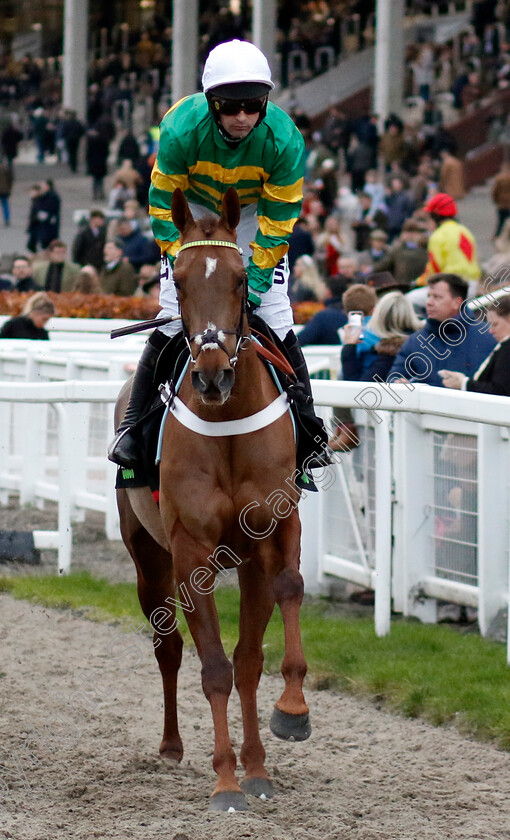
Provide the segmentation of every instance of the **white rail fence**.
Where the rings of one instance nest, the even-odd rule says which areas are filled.
[[[481,632],[485,635],[494,616],[508,604],[510,531],[508,471],[510,413],[508,399],[415,386],[411,392],[404,386],[314,380],[314,395],[328,420],[337,406],[353,406],[361,429],[362,444],[322,477],[320,493],[308,495],[301,505],[303,525],[303,571],[307,592],[324,589],[332,575],[375,590],[375,630],[380,636],[389,631],[391,610],[435,622],[437,598],[477,607]],[[59,571],[68,572],[71,563],[73,522],[83,518],[87,509],[104,512],[106,534],[111,540],[120,538],[114,488],[115,467],[104,456],[113,427],[113,405],[129,367],[138,359],[143,339],[121,348],[98,338],[95,342],[67,341],[33,342],[3,341],[0,348],[0,505],[15,493],[22,504],[44,506],[46,501],[58,502],[58,529],[54,532],[34,532],[37,548],[57,548]],[[307,354],[310,368],[327,376],[338,367],[338,348],[316,347]]]

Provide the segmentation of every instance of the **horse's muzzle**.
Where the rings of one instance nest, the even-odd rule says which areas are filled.
[[[230,394],[234,384],[235,378],[235,371],[231,368],[227,368],[214,371],[198,370],[194,370],[191,375],[192,385],[202,396],[203,401],[209,403],[224,403]]]

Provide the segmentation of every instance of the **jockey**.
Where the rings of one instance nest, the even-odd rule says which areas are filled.
[[[284,343],[298,380],[304,384],[306,393],[298,406],[299,416],[312,425],[315,451],[320,454],[327,442],[326,429],[314,412],[307,366],[293,329],[293,314],[288,295],[289,272],[287,255],[289,238],[300,212],[304,169],[304,140],[289,115],[268,100],[268,94],[274,88],[268,63],[261,51],[251,43],[234,40],[219,45],[210,52],[203,70],[203,92],[185,97],[170,109],[162,120],[158,153],[152,172],[149,205],[153,234],[161,249],[161,317],[180,314],[171,267],[179,248],[179,232],[172,220],[171,205],[173,191],[178,187],[183,190],[195,219],[211,213],[220,214],[223,195],[230,185],[237,190],[241,205],[241,218],[237,231],[237,242],[242,250],[248,278],[248,307],[267,323]],[[161,326],[148,340],[137,369],[126,414],[109,449],[109,459],[123,466],[133,466],[139,462],[138,445],[129,430],[142,416],[153,393],[153,377],[157,359],[164,343],[183,329],[178,321]],[[317,464],[307,459],[307,469],[330,462],[324,456]]]
[[[434,228],[428,243],[428,261],[423,273],[417,282],[417,286],[425,286],[430,276],[439,273],[457,274],[467,281],[478,281],[481,275],[481,270],[477,260],[477,252],[475,238],[469,229],[456,220],[457,206],[453,198],[445,193],[438,193],[429,200],[424,207],[424,211],[430,214],[431,222]]]

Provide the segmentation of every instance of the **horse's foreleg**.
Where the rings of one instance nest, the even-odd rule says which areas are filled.
[[[266,578],[260,568],[253,561],[238,568],[241,597],[239,641],[234,653],[234,666],[235,684],[241,700],[244,736],[240,757],[245,770],[245,777],[241,785],[244,792],[254,795],[269,798],[273,795],[273,789],[264,765],[265,751],[260,738],[258,719],[256,694],[263,665],[262,643],[265,630],[274,608],[275,600]]]
[[[163,735],[159,750],[162,757],[178,761],[182,759],[183,747],[178,728],[177,713],[177,678],[182,656],[182,637],[176,628],[178,623],[175,617],[175,607],[165,599],[174,597],[174,586],[171,555],[156,542],[139,522],[128,499],[127,492],[122,490],[117,493],[123,539],[136,565],[138,593],[140,604],[145,615],[155,629],[154,636],[154,648],[163,681],[164,703],[164,726]]]
[[[299,571],[300,535],[300,524],[297,512],[279,523],[278,536],[279,549],[284,556],[284,567],[274,577],[274,594],[282,615],[284,625],[285,653],[281,668],[285,683],[285,688],[275,707],[270,724],[272,732],[279,737],[288,740],[304,740],[309,737],[311,731],[307,705],[304,698],[302,687],[307,668],[302,646],[299,618],[299,612],[303,597],[304,589],[303,579]]]
[[[235,775],[236,761],[229,734],[227,718],[227,706],[233,683],[232,666],[225,654],[220,636],[218,616],[213,595],[215,569],[210,565],[208,549],[193,539],[178,520],[172,533],[172,547],[181,600],[189,628],[195,643],[202,666],[202,688],[211,708],[215,734],[215,745],[213,759],[213,766],[218,778],[209,806],[214,810],[227,811],[231,808],[243,811],[248,807]],[[204,578],[204,570],[209,571],[211,576]],[[187,601],[185,606],[183,598]]]

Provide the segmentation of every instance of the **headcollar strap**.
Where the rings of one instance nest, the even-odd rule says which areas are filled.
[[[177,255],[182,251],[193,247],[204,246],[216,246],[229,247],[234,249],[238,251],[238,253],[242,255],[243,253],[242,249],[235,243],[229,241],[217,240],[197,240],[199,241],[194,241],[181,246],[178,251]]]

